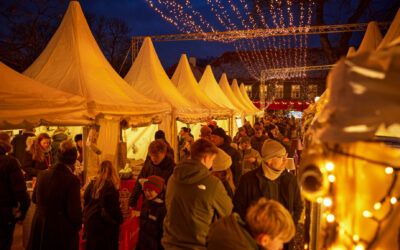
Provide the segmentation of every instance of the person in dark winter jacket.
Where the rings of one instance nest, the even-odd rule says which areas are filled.
[[[162,130],[157,130],[155,134],[155,140],[160,140],[164,141],[164,142],[167,146],[167,156],[171,158],[174,162],[175,160],[175,156],[173,148],[172,148],[168,142],[165,137],[165,132]]]
[[[139,237],[138,242],[136,246],[136,250],[160,250],[164,249],[161,244],[161,240],[163,233],[163,222],[166,212],[165,204],[164,200],[160,198],[160,194],[165,191],[165,181],[161,177],[154,175],[148,177],[146,181],[143,184],[143,189],[145,197],[141,210],[140,217],[140,226]]]
[[[36,138],[28,138],[27,143],[27,152],[26,150],[22,168],[26,174],[26,180],[30,180],[34,177],[38,176],[39,172],[50,168],[54,164],[53,157],[51,151],[51,140],[50,136],[46,133],[42,133]]]
[[[206,238],[210,225],[215,219],[223,217],[231,213],[232,209],[232,202],[227,194],[223,185],[219,179],[211,175],[209,170],[212,166],[215,157],[218,151],[215,145],[209,141],[204,139],[199,139],[191,146],[191,159],[179,163],[175,169],[167,185],[166,196],[165,202],[166,202],[167,213],[164,222],[164,232],[162,240],[163,248],[168,249],[206,249]]]
[[[303,205],[298,184],[296,177],[287,171],[285,171],[286,159],[287,154],[285,149],[282,144],[274,140],[268,140],[264,142],[262,149],[262,162],[261,167],[249,172],[243,176],[237,189],[234,198],[235,212],[238,212],[243,219],[246,214],[246,211],[251,204],[262,197],[275,200],[281,203],[290,213],[295,224],[297,224],[303,209]]]
[[[261,198],[249,208],[246,214],[245,223],[236,212],[212,224],[207,238],[208,246],[207,250],[218,250],[222,249],[239,250],[256,250],[260,249],[269,250],[278,250],[282,249],[284,243],[292,239],[295,234],[295,227],[292,219],[288,211],[278,202],[272,200],[268,200]]]
[[[20,222],[23,221],[30,204],[30,200],[25,183],[19,162],[15,157],[8,155],[12,148],[9,135],[5,133],[0,133],[0,249],[8,250],[11,249],[13,238],[13,234],[16,222]]]
[[[257,150],[256,150],[251,147],[250,138],[246,136],[239,138],[239,148],[240,158],[241,156],[240,162],[242,170],[242,176],[246,173],[259,167],[261,163],[261,157]]]
[[[234,186],[232,173],[230,169],[231,163],[232,165],[231,157],[227,154],[221,149],[218,148],[218,152],[214,160],[212,167],[212,175],[213,175],[219,179],[220,179],[226,190],[229,197],[233,200],[233,198],[235,190],[235,186]]]
[[[223,150],[229,155],[230,155],[232,161],[232,165],[230,167],[231,170],[233,175],[234,183],[236,187],[239,183],[240,178],[242,170],[241,168],[240,161],[240,156],[239,152],[230,145],[228,137],[225,132],[222,128],[216,128],[212,133],[211,137],[211,141],[218,147]]]
[[[148,176],[155,175],[162,177],[167,183],[170,176],[171,176],[175,165],[174,161],[170,157],[166,157],[167,155],[167,147],[166,143],[162,140],[158,139],[150,143],[148,150],[149,157],[147,158],[141,171],[137,179],[137,181],[129,199],[129,203],[130,207],[135,208],[140,195],[142,195],[142,187],[141,183],[140,183],[142,179],[146,179]]]
[[[68,135],[65,133],[66,129],[67,128],[62,127],[58,127],[54,132],[52,137],[51,150],[54,164],[57,164],[58,161],[57,157],[57,153],[59,146],[61,143],[63,141],[68,139]]]
[[[250,141],[251,145],[252,148],[256,150],[261,154],[262,144],[263,146],[264,141],[268,139],[268,138],[265,134],[264,136],[264,132],[263,128],[258,128],[260,129],[255,130],[255,134],[251,137]]]
[[[84,194],[84,230],[87,241],[86,244],[86,250],[118,250],[119,234],[119,228],[123,221],[122,213],[120,208],[119,195],[119,187],[120,181],[115,169],[110,161],[102,161],[99,171],[95,179],[90,182]]]
[[[32,224],[30,240],[28,246],[28,250],[70,250],[79,249],[79,233],[82,223],[82,217],[80,195],[80,184],[78,179],[72,172],[72,167],[76,160],[77,156],[77,151],[71,140],[66,140],[60,144],[58,153],[59,163],[53,167],[40,173],[33,191],[32,200],[37,206],[33,219]]]
[[[12,146],[13,146],[12,155],[16,157],[23,166],[23,164],[24,158],[26,153],[26,149],[27,147],[26,142],[28,137],[35,137],[34,128],[28,128],[24,130],[22,134],[15,135],[11,142]]]

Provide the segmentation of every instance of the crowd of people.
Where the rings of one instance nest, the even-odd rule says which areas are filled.
[[[295,173],[286,169],[287,157],[293,157],[298,164],[301,151],[298,144],[300,134],[296,120],[272,116],[258,119],[253,126],[247,121],[233,138],[214,123],[203,126],[196,141],[189,128],[182,128],[179,134],[178,153],[174,151],[165,138],[164,131],[156,131],[155,140],[148,146],[148,154],[129,199],[129,205],[133,211],[132,216],[139,216],[139,239],[135,249],[294,249],[293,239],[303,206]],[[86,249],[118,249],[119,227],[123,221],[119,198],[120,181],[114,165],[108,160],[100,164],[97,176],[84,185],[80,172],[76,169],[82,159],[82,135],[75,136],[75,142],[55,132],[53,137],[43,133],[34,138],[32,131],[26,131],[11,141],[6,133],[0,133],[0,215],[0,249],[10,249],[15,225],[23,220],[31,201],[37,205],[33,220],[27,249],[79,249],[79,231],[86,242]],[[31,199],[28,194],[25,181],[36,179]]]

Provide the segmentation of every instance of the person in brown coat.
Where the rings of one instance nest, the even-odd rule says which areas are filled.
[[[80,194],[80,184],[79,180],[72,172],[72,167],[77,158],[77,151],[71,140],[61,142],[58,152],[59,163],[55,166],[47,170],[43,170],[39,175],[32,196],[32,200],[37,206],[32,223],[31,235],[28,247],[29,250],[79,250],[79,233],[82,223],[82,218]]]

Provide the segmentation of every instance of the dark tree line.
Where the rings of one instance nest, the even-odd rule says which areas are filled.
[[[0,0],[0,61],[21,72],[31,65],[44,49],[50,39],[59,25],[66,10],[69,0],[22,0],[16,1]],[[131,40],[130,35],[131,30],[128,24],[121,19],[111,18],[85,13],[88,22],[94,36],[102,51],[113,67],[119,73],[122,63],[129,49]],[[130,66],[130,60],[127,61],[121,71],[122,74],[126,73]]]

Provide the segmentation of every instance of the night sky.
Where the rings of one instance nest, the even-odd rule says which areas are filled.
[[[125,20],[131,28],[133,36],[138,35],[153,35],[181,33],[174,26],[163,19],[151,8],[147,4],[145,0],[95,0],[81,0],[80,2],[84,11],[97,15],[103,15],[109,17],[115,17]],[[180,54],[186,53],[190,56],[194,56],[203,58],[208,57],[217,57],[226,51],[233,51],[234,47],[230,44],[203,42],[199,41],[193,42],[184,41],[186,42],[163,42],[155,43],[157,52],[164,66],[168,67],[175,63],[179,60]],[[369,7],[365,14],[360,18],[358,22],[367,22],[373,20],[384,21],[391,20],[394,16],[398,7],[400,6],[400,1],[396,0],[371,0]],[[357,0],[352,0],[339,4],[340,1],[329,1],[325,8],[325,14],[324,19],[327,24],[338,24],[345,23],[356,7],[358,2]],[[353,34],[351,45],[359,45],[363,32]],[[311,36],[309,46],[312,47],[320,47],[319,36]],[[395,6],[396,8],[388,10],[388,6]],[[191,1],[198,4],[206,1]],[[330,35],[333,41],[335,41],[335,35]],[[200,7],[208,7],[204,4]]]

